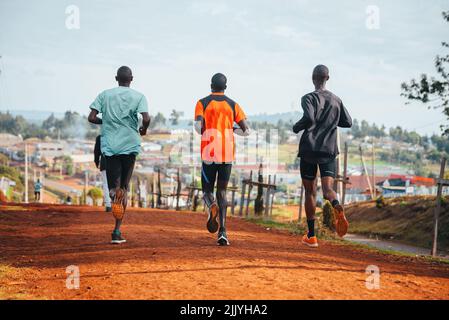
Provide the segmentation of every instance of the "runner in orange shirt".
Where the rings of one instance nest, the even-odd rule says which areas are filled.
[[[203,196],[208,214],[207,228],[210,233],[214,233],[218,231],[218,245],[229,245],[225,225],[226,219],[227,205],[226,190],[230,176],[235,153],[234,138],[234,133],[244,136],[249,135],[249,128],[246,121],[246,115],[238,104],[223,94],[227,86],[227,79],[223,74],[217,73],[212,78],[211,85],[212,93],[208,96],[198,101],[195,110],[195,130],[202,135],[201,144],[201,151],[202,167],[201,176]],[[213,194],[216,180],[217,182],[216,201]],[[234,123],[238,124],[238,128],[234,127]],[[217,221],[217,216],[219,216],[219,224]]]

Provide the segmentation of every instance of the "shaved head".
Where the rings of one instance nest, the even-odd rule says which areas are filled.
[[[323,84],[325,82],[329,79],[329,69],[324,65],[320,65],[322,64],[318,65],[313,69],[313,71],[312,78],[314,82],[315,83],[319,84]]]
[[[126,66],[121,66],[117,71],[116,80],[120,83],[130,83],[133,79],[133,77],[132,72],[130,68]]]
[[[225,75],[221,73],[218,73],[214,75],[211,80],[211,87],[213,91],[224,91],[227,87],[227,79]]]

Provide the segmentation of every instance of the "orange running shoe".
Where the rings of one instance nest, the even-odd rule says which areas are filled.
[[[217,204],[215,203],[217,202],[213,202],[210,207],[207,207],[207,204],[206,206],[206,210],[208,214],[207,227],[207,228],[210,233],[216,233],[219,227],[217,220],[218,213],[219,209]]]
[[[124,190],[120,188],[116,188],[116,189],[112,205],[112,212],[114,217],[119,220],[123,219],[124,213],[125,213],[125,209],[123,204],[124,202],[124,198],[126,194]]]
[[[349,226],[349,224],[345,216],[343,206],[339,204],[334,208],[335,216],[335,225],[337,234],[341,237],[343,237],[347,233]]]
[[[314,247],[314,248],[318,247],[318,244],[317,237],[315,236],[309,238],[307,235],[308,234],[305,234],[302,239],[302,243],[305,245],[309,247]]]

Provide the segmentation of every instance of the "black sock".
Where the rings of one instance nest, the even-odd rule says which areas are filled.
[[[338,200],[336,199],[334,200],[333,200],[331,204],[333,205],[331,206],[335,208],[338,204],[339,205],[340,204]]]
[[[315,236],[314,228],[314,224],[315,220],[313,219],[311,220],[307,220],[308,228],[308,235],[307,233],[308,238],[310,238],[314,236]]]

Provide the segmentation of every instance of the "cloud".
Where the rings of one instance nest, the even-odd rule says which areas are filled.
[[[285,25],[277,25],[266,32],[270,35],[278,37],[287,39],[293,41],[297,43],[303,47],[310,48],[315,48],[320,46],[320,42],[315,38],[308,32],[300,31],[292,27]]]
[[[229,12],[229,8],[227,4],[223,2],[222,3],[212,2],[208,2],[196,2],[192,3],[191,7],[191,11],[192,11],[197,14],[204,15],[210,15],[215,16],[223,14]]]

